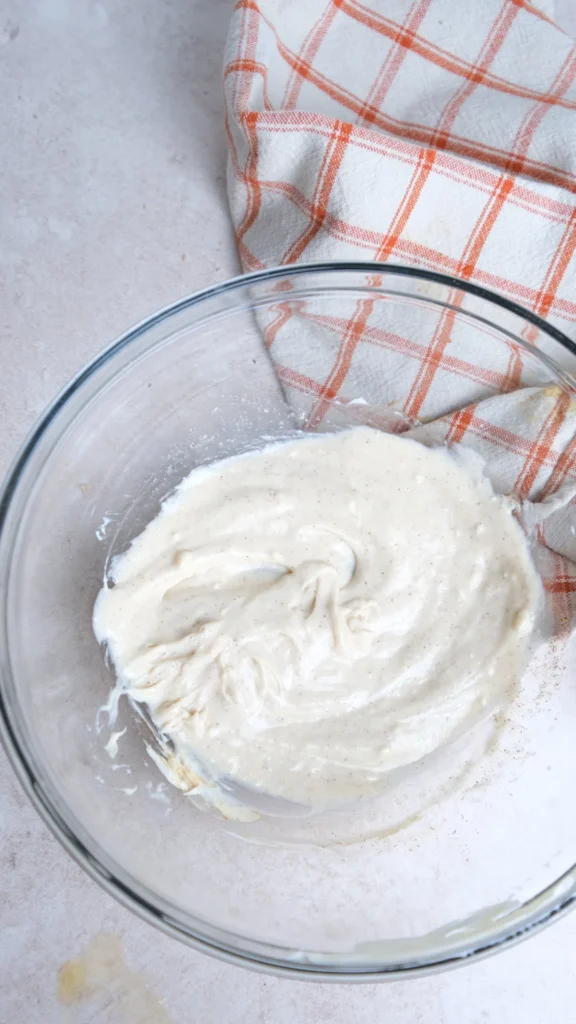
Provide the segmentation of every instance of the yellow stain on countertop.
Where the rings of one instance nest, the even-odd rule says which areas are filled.
[[[153,992],[142,973],[129,968],[125,961],[121,937],[103,931],[92,938],[80,955],[62,964],[57,973],[57,996],[61,1004],[79,1008],[89,1002],[96,1004],[105,1000],[107,1006],[114,1004],[127,1024],[172,1024],[161,999]]]
[[[91,988],[88,982],[88,972],[86,966],[80,958],[65,962],[58,971],[57,986],[57,994],[59,1001],[66,1005],[79,1001],[90,994]]]

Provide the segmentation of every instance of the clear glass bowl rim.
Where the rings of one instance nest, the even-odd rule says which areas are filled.
[[[504,929],[493,928],[493,934],[480,944],[458,950],[447,958],[365,966],[346,963],[347,954],[329,955],[321,966],[276,955],[289,950],[260,943],[263,952],[241,950],[232,943],[221,942],[188,928],[134,891],[100,862],[74,833],[50,799],[14,729],[4,693],[3,673],[10,671],[4,653],[7,649],[6,602],[11,552],[2,550],[6,521],[26,465],[47,429],[77,391],[106,363],[135,343],[153,327],[205,301],[255,284],[272,283],[277,280],[351,272],[366,275],[392,275],[458,289],[488,302],[529,322],[576,356],[576,344],[561,331],[531,311],[479,285],[451,276],[418,268],[387,263],[343,261],[292,265],[235,276],[217,285],[196,292],[162,309],[123,334],[90,362],[60,393],[45,411],[20,449],[5,477],[0,494],[0,737],[16,775],[36,810],[64,848],[92,879],[124,906],[164,932],[196,949],[225,961],[274,975],[306,980],[353,982],[387,980],[428,975],[484,958],[525,939],[572,909],[576,902],[576,863],[556,881],[523,905],[513,914]],[[350,291],[367,290],[386,295],[386,288],[359,282]],[[569,380],[569,375],[550,358],[537,353],[562,378]],[[449,303],[426,296],[425,301],[444,308],[451,308]],[[484,317],[464,312],[473,319],[490,324]],[[511,336],[524,347],[531,348],[524,340]],[[500,333],[508,334],[507,329],[495,324]],[[334,290],[349,290],[336,283]]]

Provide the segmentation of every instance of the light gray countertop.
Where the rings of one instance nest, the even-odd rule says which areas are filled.
[[[0,470],[4,471],[20,441],[51,398],[85,362],[122,331],[161,306],[237,272],[238,265],[225,202],[225,143],[221,105],[220,72],[230,0],[6,0],[0,14],[0,287],[1,291]],[[279,980],[247,972],[200,955],[155,932],[105,895],[67,856],[31,808],[0,751],[0,1021],[21,1024],[243,1024],[350,1024],[379,1021],[401,1024],[558,1024],[574,1020],[576,913],[529,941],[490,960],[433,978],[382,985],[326,985]],[[84,997],[71,959],[96,953],[99,957],[98,984]]]

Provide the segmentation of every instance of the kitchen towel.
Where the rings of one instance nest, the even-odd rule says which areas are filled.
[[[229,198],[240,255],[246,271],[300,261],[367,260],[407,264],[464,278],[491,289],[539,314],[576,339],[576,46],[573,39],[554,24],[548,8],[519,0],[241,0],[235,6],[228,42],[224,73],[229,159]],[[530,387],[513,346],[499,366],[490,348],[460,359],[450,316],[430,337],[387,339],[388,353],[395,344],[405,385],[404,425],[411,435],[430,441],[456,440],[481,452],[500,491],[517,496],[525,524],[537,533],[542,570],[557,633],[568,633],[576,616],[576,405],[561,387]],[[321,326],[279,304],[276,318],[262,323],[266,342],[288,399],[305,426],[318,428],[334,406],[363,396],[363,382],[377,380],[378,310],[351,308],[345,322]],[[381,373],[376,405],[387,406],[386,373]]]

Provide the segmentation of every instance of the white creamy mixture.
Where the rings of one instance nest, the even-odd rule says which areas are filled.
[[[391,770],[412,764],[437,750],[479,717],[504,706],[512,694],[536,615],[540,589],[524,537],[505,501],[495,496],[477,468],[462,464],[445,449],[433,449],[364,426],[351,430],[290,441],[194,471],[114,566],[114,587],[102,589],[93,614],[96,637],[107,643],[123,692],[145,705],[153,721],[174,746],[171,778],[188,790],[198,778],[230,778],[270,794],[318,808],[376,791]]]

